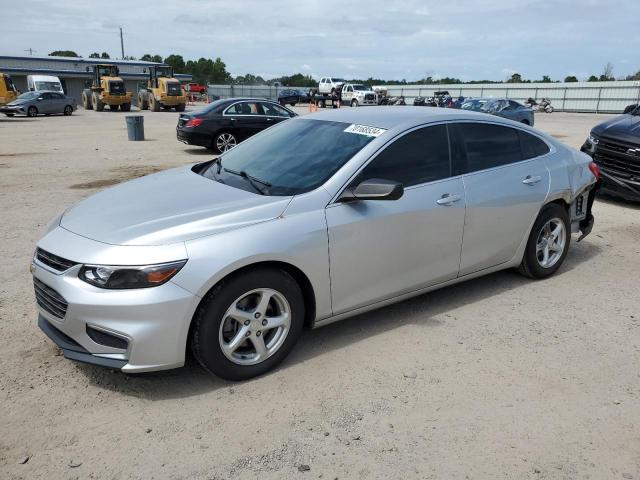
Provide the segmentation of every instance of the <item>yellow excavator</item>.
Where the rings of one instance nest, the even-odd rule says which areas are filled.
[[[106,104],[111,110],[131,111],[132,92],[126,91],[124,81],[119,76],[119,70],[116,65],[106,64],[93,66],[93,76],[90,87],[83,90],[82,95],[82,104],[85,109],[90,110],[103,111]]]
[[[10,76],[6,74],[0,72],[0,106],[9,103],[15,99],[18,95],[17,90]]]
[[[149,77],[145,88],[141,89],[138,93],[138,107],[142,110],[149,109],[156,112],[161,109],[168,109],[175,108],[176,111],[181,112],[185,110],[186,100],[186,94],[179,81],[174,76],[173,66],[165,65],[154,65],[149,67]]]

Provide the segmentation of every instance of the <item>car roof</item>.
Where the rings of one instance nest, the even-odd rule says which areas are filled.
[[[426,123],[449,120],[488,120],[501,123],[510,123],[500,118],[483,113],[474,112],[466,110],[431,107],[401,106],[373,106],[369,107],[333,109],[298,117],[302,119],[314,119],[372,126],[387,129],[398,127],[408,128]]]

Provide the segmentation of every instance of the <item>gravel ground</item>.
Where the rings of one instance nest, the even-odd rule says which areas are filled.
[[[0,253],[5,262],[0,271],[0,478],[117,478],[174,478],[183,479],[262,478],[578,479],[640,479],[640,304],[638,282],[640,262],[640,212],[638,206],[606,199],[595,203],[596,226],[592,235],[572,248],[563,267],[553,278],[535,283],[509,270],[454,286],[304,334],[298,347],[277,371],[251,381],[233,384],[208,376],[192,361],[184,368],[161,373],[132,376],[66,361],[35,325],[36,313],[28,267],[35,243],[49,219],[75,201],[113,183],[158,170],[208,159],[211,155],[203,149],[186,147],[175,140],[176,113],[145,113],[147,142],[127,142],[124,113],[79,111],[71,117],[0,118]],[[591,127],[608,116],[555,113],[537,116],[538,127],[578,148]]]

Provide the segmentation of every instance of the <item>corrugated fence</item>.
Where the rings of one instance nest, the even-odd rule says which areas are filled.
[[[479,97],[508,98],[522,103],[531,97],[539,101],[543,98],[549,98],[553,107],[557,111],[603,113],[617,113],[623,111],[626,106],[640,101],[640,81],[613,81],[607,82],[535,83],[492,84],[438,85],[391,85],[385,86],[389,96],[404,96],[409,105],[418,96],[426,97],[433,96],[435,91],[447,90],[454,99],[459,96],[481,98]]]
[[[640,102],[640,81],[613,81],[609,82],[538,83],[466,84],[440,85],[388,85],[375,88],[386,89],[389,96],[404,96],[408,104],[411,104],[414,98],[419,96],[426,97],[433,96],[435,91],[446,90],[455,98],[459,96],[478,98],[482,97],[507,98],[522,102],[531,97],[539,101],[543,98],[549,98],[556,111],[602,113],[617,113],[622,111],[627,105]],[[297,88],[307,91],[307,87],[283,87],[236,85],[208,85],[208,94],[224,98],[235,97],[251,97],[277,99],[279,91],[289,88]]]

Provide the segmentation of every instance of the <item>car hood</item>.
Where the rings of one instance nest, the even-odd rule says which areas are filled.
[[[625,114],[613,118],[594,127],[592,131],[595,135],[613,138],[613,139],[635,144],[640,144],[640,115],[635,115]]]
[[[292,197],[263,196],[225,185],[203,177],[193,172],[190,167],[180,167],[130,181],[105,190],[80,202],[65,212],[60,222],[61,227],[79,235],[104,243],[119,245],[159,245],[181,242],[276,218],[284,211]]]

